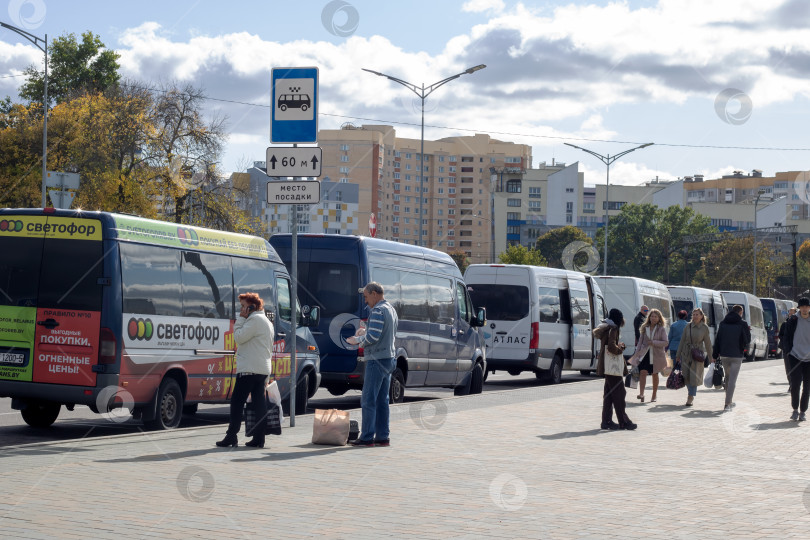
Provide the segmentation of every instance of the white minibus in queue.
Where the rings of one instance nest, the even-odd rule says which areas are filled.
[[[689,286],[667,286],[672,299],[674,312],[676,313],[682,310],[687,312],[687,321],[690,321],[692,312],[696,308],[700,308],[704,311],[707,326],[709,327],[711,342],[714,343],[718,325],[723,319],[727,312],[726,304],[720,292],[714,290]]]
[[[746,360],[751,361],[758,358],[767,359],[768,349],[768,341],[763,312],[762,304],[759,298],[750,293],[738,291],[720,291],[727,305],[727,309],[730,310],[736,305],[741,305],[743,308],[743,319],[748,323],[751,334],[751,342],[745,354]]]
[[[620,333],[620,339],[626,346],[624,354],[627,359],[635,352],[635,335],[633,325],[633,321],[643,305],[660,310],[663,315],[667,320],[667,325],[671,324],[674,313],[671,296],[666,286],[658,282],[629,276],[601,276],[593,278],[598,282],[604,296],[607,310],[618,308],[624,316],[625,324]]]
[[[604,299],[599,287],[590,275],[572,271],[527,265],[477,264],[468,267],[464,279],[474,306],[486,308],[487,320],[484,330],[488,371],[504,370],[515,376],[525,371],[533,371],[538,378],[559,384],[563,370],[578,370],[585,374],[595,370],[598,341],[593,338],[592,331],[606,316]]]

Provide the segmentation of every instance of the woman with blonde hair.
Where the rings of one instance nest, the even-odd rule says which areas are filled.
[[[709,329],[705,321],[705,314],[701,308],[695,308],[692,313],[691,322],[684,328],[676,355],[677,360],[681,365],[682,372],[688,391],[688,397],[685,406],[691,407],[698,387],[703,381],[705,362],[712,350],[712,346]],[[696,348],[699,352],[692,354]]]
[[[660,310],[654,308],[649,310],[647,317],[639,329],[640,335],[635,353],[630,361],[633,366],[637,365],[639,370],[639,393],[637,397],[643,404],[647,375],[651,373],[653,382],[653,392],[650,402],[656,402],[659,383],[659,373],[667,367],[667,354],[668,336],[666,328],[666,321]],[[646,356],[648,351],[652,354]]]

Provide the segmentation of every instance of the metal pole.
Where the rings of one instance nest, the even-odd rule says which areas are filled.
[[[420,174],[419,191],[419,247],[423,245],[423,231],[422,227],[423,213],[423,196],[424,150],[424,130],[425,122],[424,118],[425,102],[426,97],[425,92],[424,83],[422,83],[422,91],[420,96],[421,100],[421,128],[420,151],[420,166],[419,170]]]
[[[798,291],[797,266],[797,233],[794,232],[792,235],[792,260],[793,282],[793,292],[792,297],[795,298]]]
[[[606,169],[607,168],[606,182],[605,221],[605,226],[604,259],[603,275],[607,277],[608,247],[608,235],[609,213],[609,177],[610,157],[607,153]]]
[[[759,193],[755,200],[754,224],[753,239],[753,290],[752,294],[757,297],[757,207],[760,196]]]
[[[297,378],[297,298],[297,277],[298,272],[297,251],[297,204],[293,204],[291,250],[291,289],[290,293],[291,301],[291,347],[290,356],[291,360],[290,389],[290,427],[295,427],[295,410]],[[299,146],[294,143],[293,147]],[[293,181],[297,180],[294,176]]]
[[[41,198],[41,202],[42,208],[45,208],[46,202],[46,189],[47,167],[47,128],[48,106],[48,62],[47,39],[47,34],[45,34],[45,48],[44,52],[45,56],[44,83],[43,114],[43,140],[42,175]]]

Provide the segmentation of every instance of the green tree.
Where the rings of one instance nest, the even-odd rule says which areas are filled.
[[[548,267],[558,268],[562,269],[564,266],[562,259],[563,252],[567,246],[574,242],[584,242],[591,245],[592,241],[580,228],[569,225],[559,228],[553,229],[538,238],[536,244],[536,248],[548,263]],[[582,263],[580,260],[574,262],[580,262],[581,267]],[[577,256],[584,256],[584,253]]]
[[[56,38],[48,46],[49,59],[48,94],[49,102],[53,100],[58,104],[81,92],[101,92],[118,83],[120,79],[118,59],[120,55],[114,51],[107,49],[98,36],[89,31],[82,33],[80,42],[73,32]],[[28,80],[20,88],[20,97],[29,102],[41,102],[43,97],[44,81],[44,73],[32,64],[25,71]]]
[[[507,250],[499,255],[499,261],[503,264],[519,264],[541,266],[546,266],[547,262],[541,253],[537,250],[533,248],[529,249],[521,245],[510,245]]]
[[[463,274],[469,266],[470,264],[469,260],[465,253],[461,251],[455,251],[448,253],[457,265],[461,273]]]
[[[810,240],[805,240],[800,246],[797,251],[797,258],[800,259],[806,263],[810,264]]]
[[[716,233],[717,229],[711,225],[711,218],[695,213],[693,209],[674,206],[662,209],[652,204],[626,204],[619,215],[610,219],[608,243],[608,274],[629,275],[665,282],[679,281],[686,263],[688,275],[694,275],[700,265],[700,257],[708,251],[709,245],[701,244],[690,246],[684,257],[683,236]],[[604,250],[604,228],[598,231],[594,242],[597,249]],[[602,250],[599,255],[605,256]]]
[[[730,290],[751,291],[753,275],[753,238],[737,238],[726,234],[723,239],[713,244],[692,281],[692,285],[718,290]],[[776,283],[780,278],[792,272],[789,259],[766,243],[757,243],[757,295],[765,292],[770,284]]]

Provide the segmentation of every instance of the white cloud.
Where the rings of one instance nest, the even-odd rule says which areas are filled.
[[[462,5],[462,11],[469,12],[473,12],[477,13],[490,11],[491,12],[501,12],[505,7],[503,0],[469,0]]]

